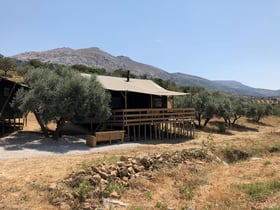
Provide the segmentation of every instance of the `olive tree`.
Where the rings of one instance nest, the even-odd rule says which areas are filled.
[[[69,68],[64,68],[56,70],[52,70],[45,68],[37,68],[28,72],[25,82],[29,85],[30,89],[29,91],[23,90],[18,91],[12,105],[19,108],[23,112],[34,112],[44,134],[48,136],[49,132],[46,125],[51,121],[56,122],[56,128],[53,135],[54,139],[58,139],[61,133],[66,121],[70,121],[76,119],[82,119],[86,117],[96,118],[100,121],[106,120],[111,114],[109,106],[110,101],[110,97],[96,79],[96,78],[93,74],[90,78],[86,78],[80,75],[80,73]]]
[[[233,107],[233,118],[232,125],[235,125],[237,120],[241,118],[241,117],[246,115],[248,108],[248,102],[245,101],[247,100],[243,100],[238,98],[231,98],[231,102]]]
[[[0,70],[3,70],[4,72],[4,76],[7,76],[7,72],[15,69],[17,65],[16,64],[13,59],[12,59],[8,57],[6,57],[0,56]]]
[[[205,119],[203,126],[206,126],[211,119],[213,118],[216,111],[216,105],[212,94],[205,90],[202,90],[198,92],[193,96],[193,104],[195,108],[196,112],[196,117],[198,121],[198,126],[201,126],[201,123],[202,119]]]
[[[259,123],[261,119],[262,118],[271,114],[272,114],[272,106],[267,104],[255,103],[253,103],[249,105],[247,113],[247,117],[252,118],[255,122]]]

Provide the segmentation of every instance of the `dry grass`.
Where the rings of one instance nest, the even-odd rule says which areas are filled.
[[[249,193],[240,186],[253,186],[259,183],[269,184],[273,181],[280,181],[280,143],[279,139],[280,129],[280,118],[270,117],[263,120],[263,124],[253,124],[242,119],[238,122],[240,130],[238,128],[228,131],[227,135],[219,134],[214,132],[210,134],[204,131],[198,131],[196,140],[190,141],[155,143],[145,142],[145,147],[129,149],[125,151],[117,150],[82,156],[62,156],[7,160],[1,160],[0,183],[0,209],[56,209],[48,203],[48,186],[62,179],[71,173],[80,170],[88,164],[103,159],[114,160],[121,155],[135,155],[139,156],[175,150],[196,148],[209,150],[223,159],[222,151],[226,149],[236,149],[244,151],[249,154],[248,159],[235,161],[229,164],[217,163],[207,163],[202,161],[190,162],[186,164],[181,164],[177,167],[169,167],[151,173],[151,178],[140,178],[132,180],[132,187],[124,192],[120,200],[131,205],[122,209],[165,209],[169,208],[178,209],[186,209],[190,206],[194,209],[280,209],[280,190],[271,190],[260,199],[252,199]]]

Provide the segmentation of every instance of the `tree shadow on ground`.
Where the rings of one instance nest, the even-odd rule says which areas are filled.
[[[1,138],[0,141],[0,148],[1,146],[4,150],[13,151],[18,151],[27,149],[31,150],[35,150],[55,153],[59,154],[63,154],[73,150],[80,150],[85,151],[91,149],[85,145],[85,141],[83,138],[68,136],[64,136],[57,140],[43,136],[41,133],[33,132],[29,132],[23,131],[21,132],[17,132],[6,136]]]
[[[219,121],[210,121],[207,126],[196,126],[196,129],[200,131],[207,132],[205,133],[219,134],[231,136],[229,135],[235,135],[226,127],[225,127],[224,123]]]
[[[237,123],[231,126],[230,128],[226,127],[225,123],[220,121],[211,121],[213,122],[209,122],[210,128],[208,130],[206,129],[203,131],[211,131],[220,134],[230,135],[234,135],[231,131],[245,132],[250,131],[258,132],[259,130],[256,128],[243,125],[240,125]],[[223,131],[222,133],[224,125],[226,130],[224,134]]]
[[[261,121],[257,122],[256,121],[251,119],[247,119],[247,122],[255,125],[264,126],[273,127],[273,125],[262,122]]]
[[[71,136],[64,135],[58,140],[53,140],[55,139],[45,137],[42,133],[25,131],[21,131],[10,134],[0,138],[0,159],[26,158],[40,157],[44,156],[61,155],[83,155],[102,152],[109,151],[115,149],[124,149],[141,145],[138,141],[136,142],[128,142],[122,143],[119,141],[115,141],[110,144],[107,142],[103,142],[99,144],[95,147],[90,147],[86,145],[85,135],[81,135]]]
[[[232,125],[231,129],[239,132],[243,132],[252,131],[257,132],[260,130],[256,128],[255,128],[242,125],[237,124],[233,124],[235,125]]]

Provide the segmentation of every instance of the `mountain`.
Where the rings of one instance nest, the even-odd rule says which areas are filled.
[[[154,66],[137,62],[125,56],[114,56],[95,47],[90,48],[81,49],[61,48],[38,52],[27,52],[12,56],[16,60],[19,62],[25,62],[32,59],[37,59],[46,63],[50,63],[68,65],[80,64],[96,68],[104,68],[106,71],[111,72],[117,69],[129,70],[136,75],[146,75],[149,77],[156,77],[168,80],[174,81],[176,84],[186,86],[201,86],[209,90],[216,90],[234,94],[262,97],[271,97],[280,96],[280,90],[275,91],[271,90],[253,88],[236,81],[214,81],[191,75],[180,73],[170,73]]]
[[[160,69],[149,65],[136,62],[127,57],[123,56],[113,56],[95,47],[90,48],[82,49],[75,50],[70,48],[60,48],[46,51],[38,52],[28,52],[16,55],[11,57],[20,61],[27,61],[31,59],[37,59],[45,63],[51,63],[67,65],[81,64],[92,67],[97,68],[103,68],[107,70],[105,71],[111,72],[117,69],[131,70],[131,73],[138,75],[142,75],[146,73],[148,76],[155,77],[159,77],[164,79],[168,79],[169,73]]]
[[[225,92],[234,93],[234,94],[247,93],[242,95],[246,95],[253,96],[268,97],[275,97],[280,96],[280,90],[271,90],[265,89],[255,88],[248,86],[236,81],[232,81],[226,80],[224,81],[220,80],[216,81],[212,81],[212,82],[224,89]]]

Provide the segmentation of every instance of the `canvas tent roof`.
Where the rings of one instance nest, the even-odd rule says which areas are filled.
[[[98,80],[104,88],[108,90],[119,91],[124,91],[142,93],[153,95],[164,96],[172,96],[187,95],[187,93],[178,92],[172,91],[167,90],[158,85],[154,82],[150,80],[130,78],[129,82],[127,82],[126,78],[108,76],[104,76],[98,75],[97,78]]]

